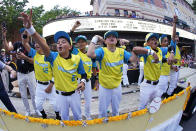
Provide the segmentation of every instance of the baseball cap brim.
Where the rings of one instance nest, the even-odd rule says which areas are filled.
[[[109,31],[104,34],[104,39],[105,39],[111,35],[116,36],[114,37],[118,38],[118,33],[115,31]]]
[[[145,40],[146,42],[152,38],[154,37],[158,40],[159,39],[159,35],[156,33],[150,33],[146,35],[146,39]]]
[[[68,33],[67,33],[63,31],[58,31],[60,32],[56,32],[54,36],[54,40],[56,44],[57,43],[59,38],[63,38],[67,39],[71,46],[72,44],[72,40]]]
[[[79,40],[82,39],[87,42],[87,40],[86,36],[80,35],[75,38],[75,42],[78,43]]]

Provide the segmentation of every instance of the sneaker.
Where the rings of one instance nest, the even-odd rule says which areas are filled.
[[[30,112],[26,112],[25,115],[26,116],[30,116],[32,114]]]
[[[42,115],[39,110],[35,110],[35,114],[39,116],[43,116]]]

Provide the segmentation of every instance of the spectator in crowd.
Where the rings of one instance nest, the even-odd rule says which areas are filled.
[[[6,39],[6,35],[7,33],[6,28],[3,28],[2,32],[3,36],[3,42],[4,46],[7,51],[13,51],[16,53],[17,61],[17,77],[18,81],[19,89],[26,111],[25,115],[27,116],[31,115],[30,108],[28,100],[27,89],[27,87],[31,96],[32,104],[36,114],[40,116],[41,116],[41,113],[37,110],[35,102],[35,91],[36,83],[34,71],[33,64],[33,59],[29,57],[28,58],[28,53],[25,49],[21,41],[19,42],[14,43],[14,45],[8,43]],[[25,30],[26,29],[22,28],[20,29],[21,39],[28,37],[24,34]]]
[[[4,85],[0,76],[0,98],[2,102],[10,112],[14,112],[17,113],[17,112],[10,100],[8,95],[6,91],[5,90]],[[7,71],[11,73],[11,77],[13,78],[16,77],[16,71],[14,70],[9,66],[5,64],[1,61],[0,62],[0,70],[4,69],[9,70]]]
[[[9,74],[7,70],[7,69],[4,68],[2,71],[1,75],[3,82],[6,92],[10,91],[9,90]],[[1,49],[1,51],[0,60],[7,65],[11,64],[10,63],[10,59],[9,55],[6,55],[5,49]]]

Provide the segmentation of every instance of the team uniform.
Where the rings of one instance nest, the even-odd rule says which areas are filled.
[[[144,58],[142,56],[140,59],[139,66],[140,72],[138,80],[138,85],[139,87],[141,83],[144,75]]]
[[[170,73],[170,84],[168,89],[167,92],[168,95],[171,95],[176,87],[177,87],[177,83],[179,75],[179,71],[181,63],[181,56],[180,51],[176,43],[176,41],[175,43],[172,39],[171,41],[171,47],[172,45],[175,49],[175,53],[174,51],[175,55],[174,58],[178,60],[176,64],[172,65],[173,66],[177,67],[178,69],[178,71],[171,70]]]
[[[45,61],[44,58],[45,56],[38,53],[35,49],[31,48],[30,53],[29,51],[29,56],[33,58],[34,58],[34,63],[35,75],[37,82],[36,90],[35,99],[36,106],[39,111],[45,114],[43,107],[43,104],[46,99],[49,99],[51,104],[53,105],[53,108],[56,114],[58,114],[59,111],[56,104],[56,98],[55,87],[53,87],[51,93],[46,93],[45,90],[49,85],[52,80],[52,71],[50,63]]]
[[[85,105],[85,116],[87,119],[91,119],[90,109],[91,103],[92,94],[91,85],[91,81],[90,79],[92,75],[92,67],[96,67],[96,63],[94,62],[92,62],[91,58],[90,58],[85,54],[83,53],[79,50],[75,48],[74,48],[72,52],[73,54],[78,55],[80,56],[83,63],[84,68],[87,75],[87,79],[85,87],[85,90],[83,91],[84,95]],[[81,79],[81,75],[79,75],[80,80]]]
[[[140,105],[139,109],[144,109],[145,107],[153,98],[158,96],[159,90],[157,89],[157,85],[159,81],[159,79],[161,72],[162,53],[162,51],[157,46],[157,51],[156,53],[159,59],[159,63],[153,63],[153,59],[154,59],[152,55],[150,55],[146,54],[140,55],[144,57],[144,79],[140,86]],[[144,48],[153,50],[148,46],[144,47]]]
[[[61,55],[57,52],[53,52],[51,51],[49,56],[44,58],[47,62],[48,60],[52,66],[53,73],[54,77],[54,82],[56,90],[57,96],[57,105],[59,105],[61,116],[62,120],[69,120],[69,108],[71,108],[73,114],[74,120],[80,120],[82,119],[81,114],[81,107],[80,94],[76,91],[78,83],[77,82],[77,74],[85,74],[84,67],[79,55],[75,55],[71,54],[70,58],[65,59],[65,58],[59,56]]]
[[[161,74],[159,79],[159,83],[158,83],[157,87],[159,90],[159,96],[161,97],[163,93],[164,93],[166,92],[168,87],[168,83],[170,72],[170,66],[167,62],[167,60],[163,62],[162,60],[161,70]],[[167,59],[168,58],[170,54],[168,50],[168,47],[161,47],[159,48],[163,51],[162,52],[163,59]]]
[[[115,48],[117,49],[113,52],[109,51],[106,47],[102,48],[99,48],[95,50],[96,58],[96,60],[98,60],[100,66],[99,75],[99,117],[107,117],[107,110],[110,103],[111,103],[112,107],[112,116],[119,115],[119,105],[121,100],[122,92],[121,84],[121,80],[123,69],[123,65],[124,61],[126,64],[131,56],[131,54],[130,53],[121,48]]]

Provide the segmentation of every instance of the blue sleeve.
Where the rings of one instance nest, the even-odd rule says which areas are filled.
[[[170,45],[175,47],[176,45],[176,41],[175,43],[172,39]]]
[[[168,49],[167,47],[162,47],[160,48],[162,52],[162,56],[165,57],[167,55]]]
[[[34,57],[35,56],[37,51],[35,49],[31,48],[29,54],[28,52],[28,56],[32,57],[33,59]]]
[[[86,73],[84,69],[82,60],[80,59],[79,65],[77,70],[79,74],[85,74]]]
[[[103,48],[99,48],[95,50],[96,58],[96,60],[101,61],[103,59],[104,55],[104,53]]]
[[[127,63],[128,63],[129,60],[132,55],[131,53],[126,51],[125,49],[124,52],[124,62]]]
[[[92,61],[92,67],[97,67],[96,61]]]
[[[58,56],[58,52],[54,52],[50,51],[50,53],[48,57],[45,56],[45,61],[51,62],[50,63],[53,67],[53,63],[57,56]]]
[[[78,49],[73,46],[72,54],[77,55],[79,51],[78,50]]]

